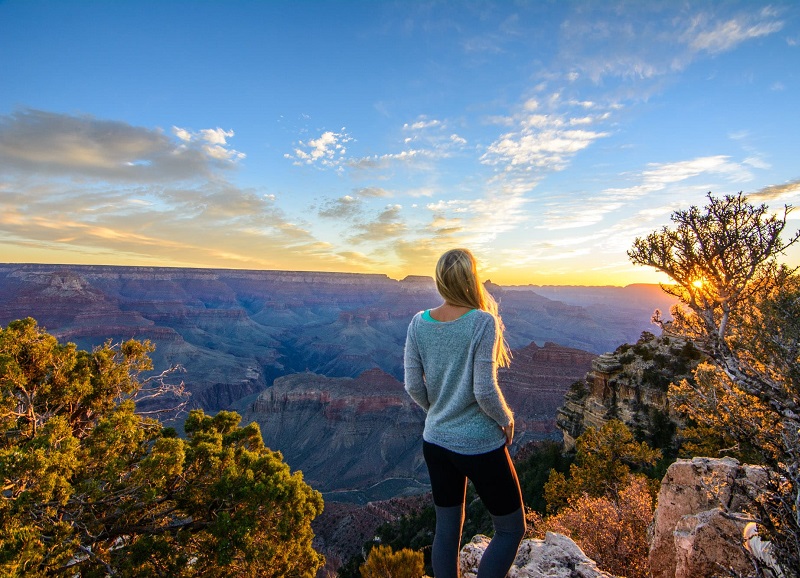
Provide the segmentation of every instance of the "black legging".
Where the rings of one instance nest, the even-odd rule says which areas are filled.
[[[465,500],[467,479],[471,480],[476,491],[491,515],[500,516],[512,513],[522,506],[521,492],[516,472],[505,445],[495,450],[483,454],[471,455],[458,454],[437,445],[423,441],[423,453],[429,472],[434,503],[441,507],[450,507],[463,504]]]
[[[481,559],[477,574],[477,578],[503,578],[514,561],[518,547],[526,529],[520,489],[516,473],[505,446],[484,454],[474,455],[459,454],[427,442],[423,442],[423,453],[429,470],[436,513],[436,529],[432,550],[432,564],[435,578],[458,578],[460,574],[458,555],[463,524],[467,478],[472,481],[481,499],[491,514],[495,532]]]

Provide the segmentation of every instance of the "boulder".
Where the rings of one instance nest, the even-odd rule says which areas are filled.
[[[522,541],[515,561],[507,574],[508,578],[612,578],[614,576],[598,569],[596,563],[587,557],[579,547],[569,538],[564,535],[548,532],[543,540],[537,539],[527,539]],[[480,560],[490,540],[487,536],[478,535],[462,548],[460,556],[461,574],[463,578],[475,578]]]
[[[733,458],[694,458],[690,460],[679,460],[670,466],[662,482],[651,529],[652,535],[649,559],[652,576],[656,578],[684,578],[719,575],[740,575],[752,570],[752,564],[742,544],[742,532],[750,517],[747,513],[759,488],[765,481],[763,471],[756,466],[742,465]]]

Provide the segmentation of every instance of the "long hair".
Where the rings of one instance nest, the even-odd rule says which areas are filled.
[[[435,281],[438,292],[447,303],[458,306],[480,309],[489,313],[495,318],[496,326],[495,360],[498,366],[505,367],[509,365],[511,359],[510,352],[503,336],[504,326],[498,311],[497,303],[480,282],[475,258],[469,250],[461,248],[446,251],[438,260],[435,272]]]

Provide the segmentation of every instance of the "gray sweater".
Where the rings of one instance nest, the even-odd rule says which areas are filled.
[[[496,320],[489,312],[474,310],[455,320],[447,322],[426,321],[421,312],[415,315],[408,328],[404,357],[405,377],[405,388],[414,401],[427,412],[422,439],[461,454],[474,455],[494,450],[504,445],[505,437],[501,427],[513,422],[513,415],[506,403],[497,382],[494,354],[496,342]]]

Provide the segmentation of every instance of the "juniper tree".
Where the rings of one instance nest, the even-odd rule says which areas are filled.
[[[769,473],[769,490],[759,499],[757,515],[776,546],[787,576],[800,572],[800,372],[800,283],[795,272],[777,261],[786,248],[798,241],[799,231],[785,240],[781,239],[791,207],[785,205],[780,213],[772,215],[766,205],[752,205],[742,193],[718,197],[708,194],[708,203],[702,210],[695,206],[672,213],[673,227],[665,227],[643,238],[637,238],[628,254],[634,264],[653,267],[669,276],[675,284],[662,284],[663,289],[681,301],[672,310],[673,321],[665,322],[657,311],[653,318],[666,332],[690,338],[711,361],[695,371],[695,385],[684,381],[670,388],[671,403],[696,423],[734,442],[733,449],[754,448]]]
[[[153,418],[137,413],[136,399],[149,398],[165,388],[139,376],[150,369],[150,343],[132,340],[114,346],[109,342],[91,352],[78,350],[74,344],[62,345],[30,319],[13,322],[0,331],[0,572],[4,576],[64,575],[69,576],[236,576],[313,577],[323,558],[312,549],[310,521],[322,510],[321,495],[303,482],[301,473],[291,473],[279,454],[264,447],[257,424],[240,427],[238,414],[223,411],[212,417],[199,410],[191,411],[184,424],[185,440]]]

